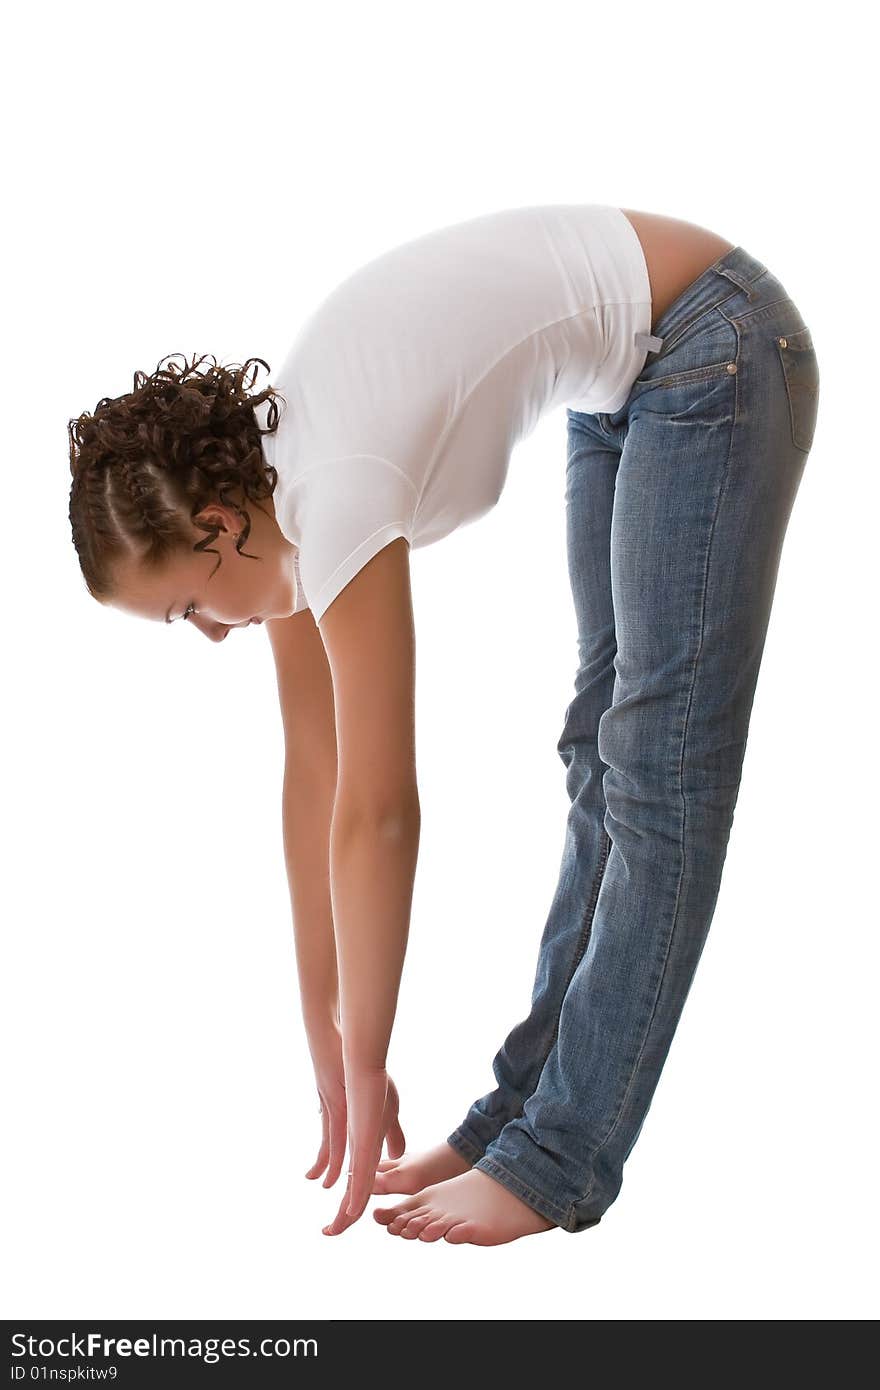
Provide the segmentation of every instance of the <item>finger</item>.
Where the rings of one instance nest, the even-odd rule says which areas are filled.
[[[381,1138],[368,1150],[362,1149],[356,1152],[353,1160],[346,1214],[353,1222],[359,1219],[373,1193],[376,1169],[381,1153]]]
[[[386,1135],[386,1147],[390,1159],[396,1160],[403,1156],[406,1146],[406,1140],[399,1120],[396,1115]]]
[[[329,1145],[328,1140],[324,1138],[321,1144],[318,1155],[315,1162],[305,1175],[307,1179],[314,1179],[320,1176],[327,1164],[329,1153]]]
[[[336,1182],[342,1169],[345,1159],[347,1139],[347,1123],[345,1111],[330,1112],[330,1153],[328,1170],[322,1185],[326,1188],[332,1187]]]
[[[311,1179],[317,1178],[325,1169],[329,1155],[329,1127],[327,1111],[322,1103],[321,1111],[322,1123],[322,1139],[317,1159],[310,1169],[305,1174],[306,1178]]]
[[[350,1175],[346,1191],[336,1215],[331,1222],[323,1228],[323,1233],[330,1235],[337,1235],[343,1232],[352,1223],[352,1219],[347,1214],[346,1210],[348,1203],[351,1180]]]

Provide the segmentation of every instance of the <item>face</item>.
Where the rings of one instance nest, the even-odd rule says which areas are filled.
[[[292,614],[295,604],[294,549],[278,528],[272,497],[258,504],[246,503],[252,527],[243,548],[252,559],[239,554],[234,545],[244,525],[235,510],[219,503],[206,506],[197,517],[220,528],[216,539],[209,543],[216,554],[182,548],[161,570],[151,576],[135,565],[122,566],[116,573],[117,592],[109,604],[117,609],[158,622],[185,621],[213,641],[223,641],[232,629]],[[205,533],[192,526],[192,545],[205,537]]]

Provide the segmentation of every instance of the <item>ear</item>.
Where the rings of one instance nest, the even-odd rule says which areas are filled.
[[[193,519],[193,523],[199,522],[205,525],[213,526],[218,525],[228,532],[237,535],[243,527],[242,516],[234,508],[217,500],[211,500],[202,506]]]

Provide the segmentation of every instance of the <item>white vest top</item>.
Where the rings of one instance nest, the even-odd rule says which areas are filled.
[[[354,272],[320,303],[301,328],[271,384],[282,394],[278,431],[262,438],[264,457],[279,473],[274,502],[279,528],[296,549],[297,610],[309,606],[316,622],[355,574],[392,539],[404,536],[412,549],[429,544],[486,513],[500,498],[513,448],[547,411],[563,405],[585,413],[612,412],[622,407],[651,347],[651,287],[641,244],[631,223],[617,207],[591,204],[538,206],[505,210],[449,226],[395,247]],[[264,429],[268,407],[265,403],[254,414]]]

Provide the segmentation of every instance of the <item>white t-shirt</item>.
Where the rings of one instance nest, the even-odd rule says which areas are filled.
[[[262,439],[265,457],[279,473],[274,502],[279,527],[296,549],[297,610],[309,606],[317,622],[342,589],[370,559],[395,537],[405,537],[411,548],[427,545],[485,514],[501,497],[512,449],[549,409],[565,405],[588,414],[621,408],[646,359],[652,318],[650,284],[642,247],[631,223],[617,207],[596,204],[525,207],[496,212],[434,231],[387,251],[346,278],[308,317],[271,384],[282,393],[278,429]],[[261,427],[266,428],[266,402],[255,411]]]

